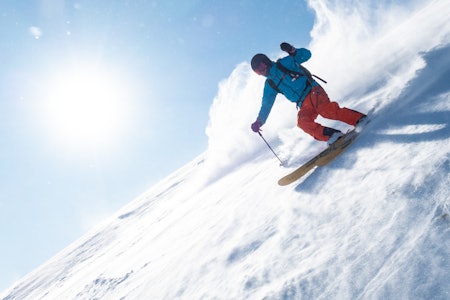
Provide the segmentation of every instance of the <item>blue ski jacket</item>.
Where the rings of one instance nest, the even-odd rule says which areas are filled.
[[[269,82],[270,78],[277,86],[279,91],[281,91],[286,98],[300,107],[313,86],[319,85],[315,80],[309,85],[306,76],[301,76],[295,79],[288,75],[277,67],[276,63],[273,63],[268,73],[263,92],[262,103],[258,116],[258,120],[260,120],[261,124],[265,124],[272,108],[278,92],[277,90],[273,88]],[[291,55],[281,58],[279,61],[286,69],[303,74],[303,72],[299,65],[307,60],[311,57],[311,53],[308,49],[302,48],[297,48],[295,55]]]

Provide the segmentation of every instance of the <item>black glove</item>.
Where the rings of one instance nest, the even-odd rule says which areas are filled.
[[[284,42],[280,44],[280,46],[281,50],[282,50],[290,54],[290,55],[294,55],[296,51],[296,50],[297,49],[288,43]]]

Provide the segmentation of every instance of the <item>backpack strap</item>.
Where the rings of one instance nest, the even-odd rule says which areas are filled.
[[[280,60],[277,60],[276,64],[279,69],[293,78],[293,80],[294,80],[301,76],[305,76],[306,77],[309,84],[313,84],[312,83],[314,79],[312,78],[314,77],[325,83],[327,83],[327,82],[318,76],[311,74],[311,72],[306,68],[300,64],[296,63],[296,66],[303,72],[299,72],[293,71],[285,67],[281,64]]]
[[[305,76],[307,80],[307,85],[305,88],[312,85],[313,79],[311,73],[304,67],[299,64],[298,63],[298,67],[302,70],[302,73],[295,71],[291,70],[287,68],[281,64],[280,60],[277,60],[276,65],[277,68],[284,73],[278,83],[275,83],[271,78],[267,79],[267,80],[269,84],[273,89],[279,93],[283,94],[281,90],[280,91],[279,86],[285,77],[286,76],[290,76],[292,79],[292,81],[296,80],[301,76]]]
[[[267,79],[268,84],[278,93],[279,93],[283,94],[281,90],[280,91],[279,86],[285,77],[285,76],[289,76],[293,79],[291,80],[293,81],[297,79],[301,76],[305,76],[306,78],[306,84],[305,88],[302,93],[302,95],[297,102],[297,107],[301,98],[302,100],[304,94],[308,88],[312,86],[313,82],[314,81],[313,76],[322,81],[325,83],[327,83],[326,81],[315,75],[312,75],[308,69],[304,67],[300,64],[296,64],[297,66],[302,72],[299,72],[291,70],[287,68],[281,64],[280,60],[277,60],[276,65],[277,68],[284,73],[278,83],[275,83],[271,78]]]
[[[269,78],[270,79],[267,79],[268,84],[276,91],[279,93],[283,94],[281,90],[279,89],[277,85],[273,80]]]
[[[307,79],[308,83],[310,83],[311,84],[313,80],[310,72],[305,68],[299,64],[297,65],[302,71],[302,73],[295,71],[291,70],[287,68],[281,64],[280,60],[279,59],[276,63],[277,68],[283,72],[291,77],[293,81],[297,79],[301,76],[305,76]]]

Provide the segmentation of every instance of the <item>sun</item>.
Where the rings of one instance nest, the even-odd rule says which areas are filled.
[[[124,133],[130,118],[130,104],[127,98],[129,92],[124,80],[119,76],[115,76],[101,68],[85,65],[63,70],[49,76],[43,87],[44,91],[44,97],[40,108],[42,120],[46,127],[45,131],[50,138],[59,145],[71,150],[79,152],[92,151],[101,151],[116,144],[120,136]]]

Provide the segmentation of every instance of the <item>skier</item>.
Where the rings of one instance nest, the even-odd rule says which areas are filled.
[[[272,61],[264,54],[256,54],[251,61],[251,67],[257,74],[267,77],[263,91],[262,104],[256,121],[251,125],[251,129],[255,132],[259,132],[262,125],[264,125],[268,117],[278,93],[282,93],[288,100],[297,104],[298,111],[297,120],[297,126],[317,140],[322,141],[327,141],[329,145],[334,142],[344,134],[340,131],[333,128],[323,126],[315,122],[318,115],[328,119],[338,120],[346,123],[350,125],[355,126],[367,116],[365,114],[346,108],[342,108],[335,102],[331,102],[325,91],[312,77],[308,70],[300,65],[311,57],[311,52],[304,48],[296,48],[285,42],[280,45],[281,49],[290,55],[280,59],[276,63]]]

